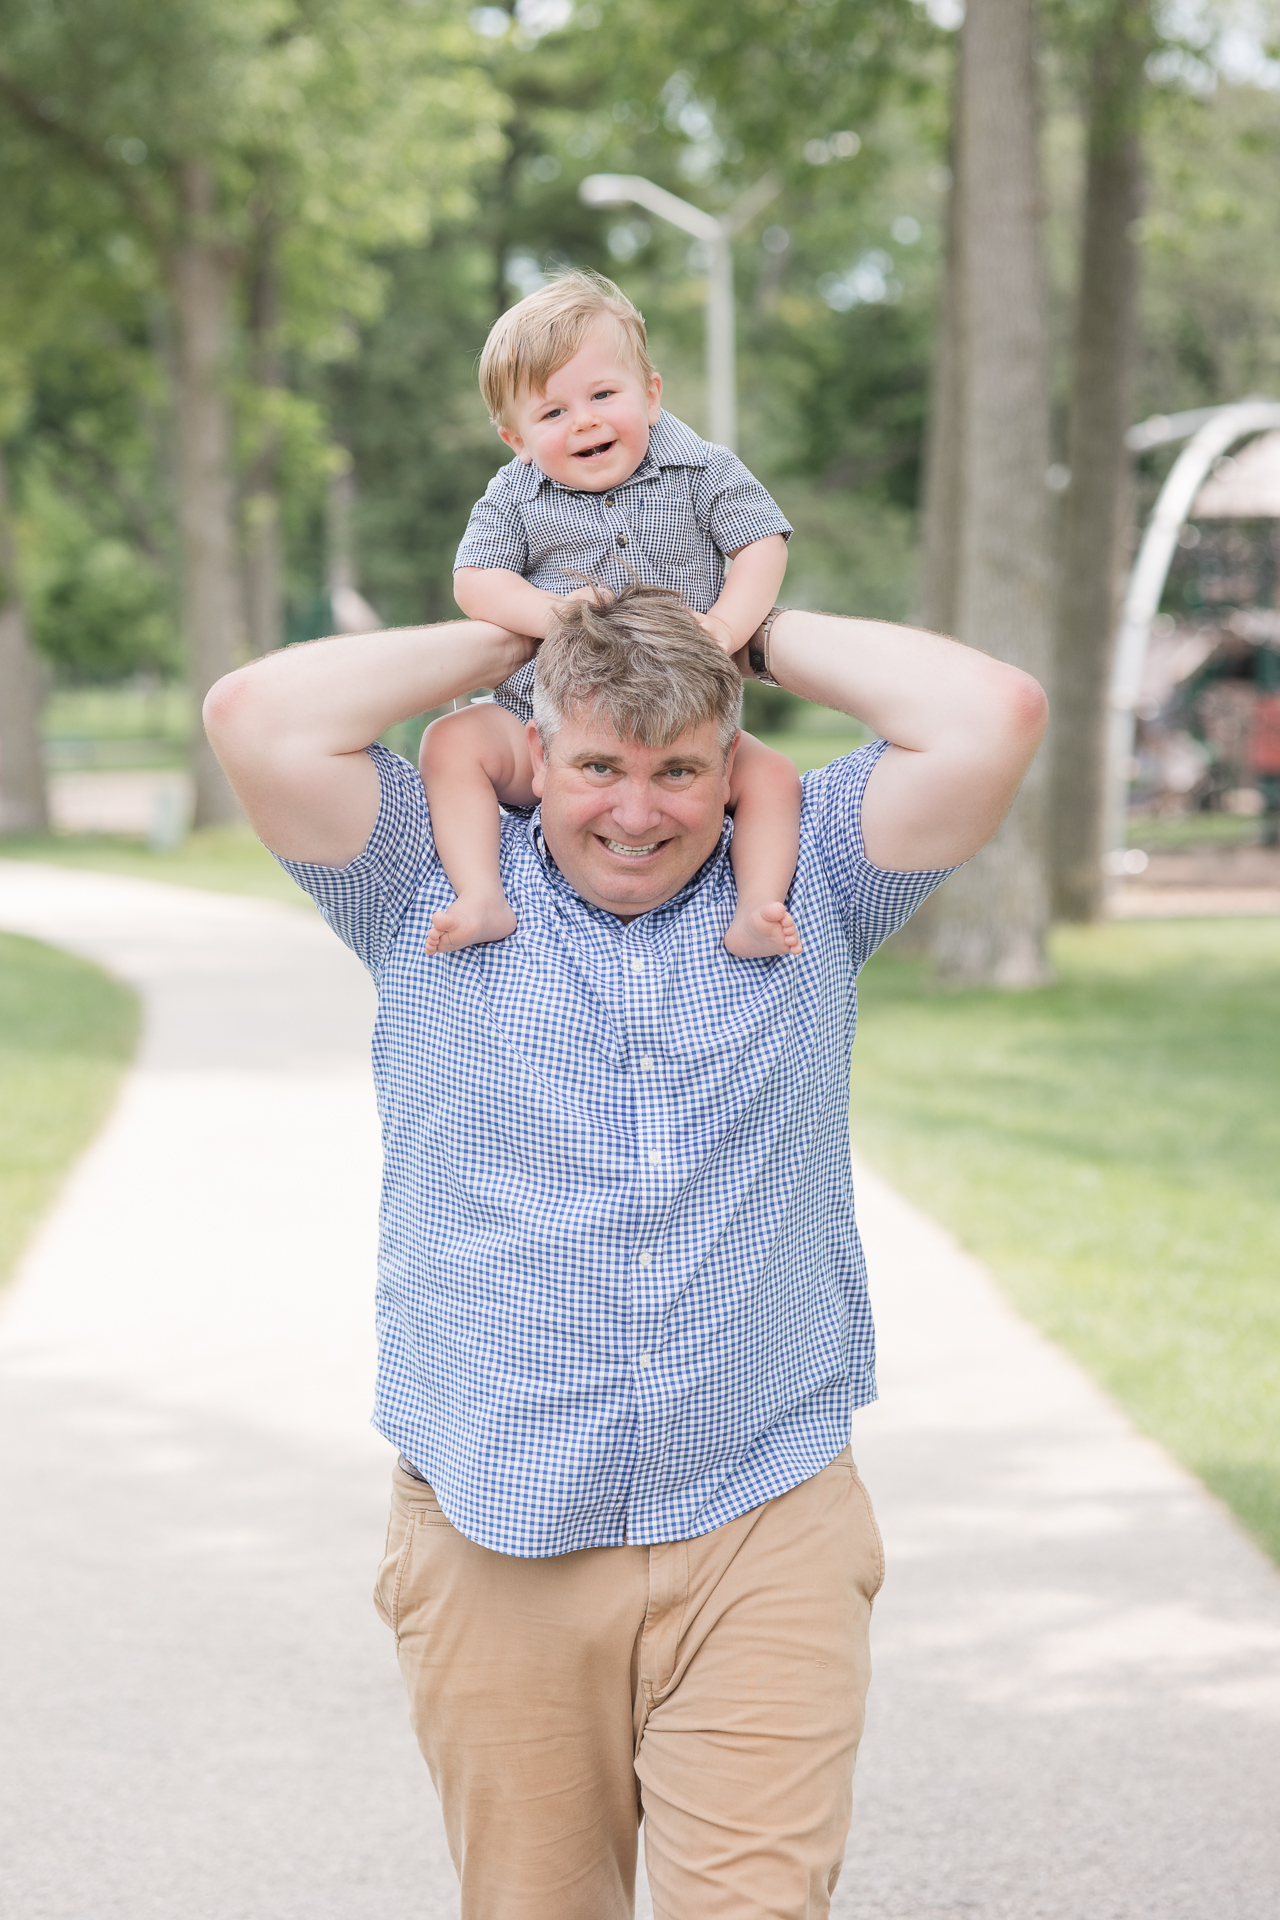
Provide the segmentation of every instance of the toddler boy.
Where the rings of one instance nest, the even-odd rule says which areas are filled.
[[[506,312],[489,334],[480,362],[480,385],[494,425],[517,457],[498,473],[473,511],[455,565],[455,598],[468,617],[543,639],[566,601],[619,591],[635,580],[679,593],[711,641],[732,656],[745,646],[772,608],[784,574],[790,526],[764,488],[732,453],[705,442],[661,407],[661,378],[649,360],[643,318],[615,285],[601,276],[579,271],[565,273]],[[421,761],[437,849],[457,898],[436,915],[427,950],[441,952],[509,936],[518,924],[499,878],[499,804],[526,808],[533,800],[528,736],[536,661],[501,684],[491,705],[472,706],[434,723],[424,734]],[[731,855],[739,902],[723,942],[743,958],[799,954],[801,939],[784,902],[798,855],[800,788],[792,762],[742,733],[731,768],[729,805],[735,819]],[[609,856],[634,867],[648,856],[644,843],[606,843]]]

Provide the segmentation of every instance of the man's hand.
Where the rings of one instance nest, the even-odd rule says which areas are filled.
[[[816,703],[832,706],[860,719],[891,744],[870,775],[863,802],[862,827],[866,855],[875,865],[894,870],[921,870],[951,866],[967,860],[992,837],[1007,811],[1043,736],[1049,710],[1043,690],[1030,674],[937,634],[886,623],[792,611],[780,612],[770,632],[770,671],[780,684]]]
[[[203,711],[209,738],[252,825],[272,851],[289,858],[342,868],[362,853],[377,816],[380,783],[365,749],[392,724],[430,710],[477,686],[495,686],[531,658],[535,644],[524,636],[473,621],[339,637],[277,651],[221,679],[208,694]]]

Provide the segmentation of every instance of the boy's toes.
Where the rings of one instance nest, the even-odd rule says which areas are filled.
[[[793,956],[798,955],[803,949],[798,929],[792,916],[782,903],[776,902],[760,907],[752,917],[761,937],[769,942],[773,950]]]
[[[518,924],[516,916],[506,901],[474,903],[458,898],[452,906],[435,912],[424,945],[427,956],[459,950],[477,944],[496,942],[514,933]]]
[[[773,902],[734,916],[723,942],[727,950],[740,957],[761,957],[798,956],[802,949],[800,936],[793,918],[781,902]]]

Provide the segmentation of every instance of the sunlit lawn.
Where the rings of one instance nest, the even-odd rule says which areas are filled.
[[[944,993],[928,988],[920,964],[881,955],[866,969],[852,1087],[853,1138],[866,1157],[988,1263],[1019,1308],[1079,1358],[1136,1418],[1228,1503],[1280,1559],[1280,919],[1132,923],[1060,932],[1054,944],[1059,984],[1030,994]]]
[[[91,1140],[104,1119],[135,1044],[138,1022],[137,1003],[129,990],[84,961],[25,938],[0,933],[0,1283],[8,1277],[17,1254],[76,1156]]]
[[[217,891],[254,895],[308,908],[307,898],[281,870],[247,826],[233,825],[198,830],[171,852],[151,852],[141,840],[107,835],[54,835],[0,840],[0,858],[28,859]]]

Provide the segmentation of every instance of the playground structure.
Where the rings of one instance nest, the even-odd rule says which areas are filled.
[[[1128,582],[1117,637],[1110,682],[1104,867],[1115,881],[1131,870],[1127,844],[1128,807],[1140,689],[1155,620],[1182,530],[1196,512],[1215,517],[1280,517],[1280,492],[1260,477],[1251,487],[1235,488],[1225,476],[1220,487],[1209,477],[1231,447],[1244,438],[1280,431],[1280,402],[1255,396],[1234,403],[1148,419],[1128,431],[1125,443],[1134,454],[1182,440],[1187,441],[1162,486],[1142,538]]]

